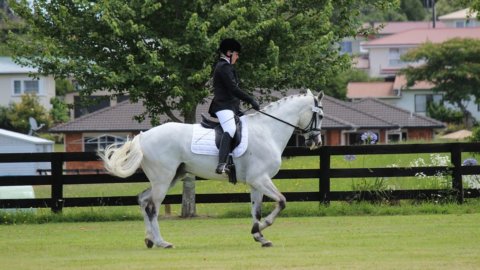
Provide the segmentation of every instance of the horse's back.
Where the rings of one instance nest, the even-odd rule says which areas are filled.
[[[160,156],[167,155],[172,158],[177,157],[179,158],[184,152],[189,150],[189,145],[191,140],[192,130],[192,125],[183,123],[169,122],[152,128],[145,132],[139,134],[141,146],[145,157],[155,160],[158,160]]]

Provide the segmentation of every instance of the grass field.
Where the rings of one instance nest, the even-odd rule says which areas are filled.
[[[0,269],[225,269],[448,269],[478,269],[480,258],[478,250],[480,215],[480,200],[476,199],[461,205],[445,202],[432,202],[421,204],[404,201],[393,204],[381,204],[333,202],[328,208],[316,202],[288,202],[285,210],[274,225],[265,231],[265,237],[274,242],[274,247],[265,249],[254,242],[250,234],[250,203],[222,204],[197,204],[197,212],[202,218],[184,219],[175,218],[180,214],[180,205],[172,205],[172,217],[161,217],[162,233],[166,240],[173,242],[176,246],[174,250],[146,249],[143,243],[144,227],[138,206],[64,208],[63,214],[52,214],[49,209],[38,209],[32,212],[21,213],[0,212],[0,225],[0,234]],[[332,157],[332,168],[368,168],[392,166],[416,166],[412,162],[422,159],[427,166],[438,165],[431,155],[398,155],[358,156],[353,160],[347,160],[342,156]],[[64,190],[65,197],[136,195],[147,187],[148,183],[133,184],[77,185],[66,186]],[[420,179],[416,177],[381,179],[384,187],[399,189],[434,188],[450,184],[447,177]],[[242,184],[234,185],[217,181],[199,181],[196,185],[197,193],[249,192],[248,187]],[[318,179],[302,180],[293,179],[274,181],[281,191],[318,191]],[[286,169],[318,168],[319,159],[315,157],[298,157],[284,160],[282,167]],[[379,179],[332,179],[332,190],[352,190],[364,181],[375,181]],[[50,187],[35,187],[36,197],[50,197]],[[168,193],[173,194],[181,193],[181,183]],[[272,203],[265,203],[265,213],[272,207]],[[468,158],[475,155],[467,153],[461,158]]]
[[[173,250],[146,249],[143,243],[143,221],[73,223],[61,223],[29,225],[0,226],[0,260],[2,269],[199,269],[410,269],[477,269],[480,262],[478,249],[480,214],[456,215],[364,216],[280,218],[264,235],[274,243],[274,248],[262,248],[250,237],[250,219],[211,219],[199,218],[183,220],[177,219],[161,219],[163,237],[177,245]]]

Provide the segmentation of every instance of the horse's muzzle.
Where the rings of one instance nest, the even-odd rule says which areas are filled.
[[[306,147],[307,147],[311,150],[313,150],[321,146],[322,144],[321,134],[318,134],[318,135],[308,138],[305,142]]]

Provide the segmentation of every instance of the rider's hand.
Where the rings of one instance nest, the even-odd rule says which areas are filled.
[[[261,110],[260,109],[258,102],[256,100],[252,100],[251,104],[253,109],[257,111]]]

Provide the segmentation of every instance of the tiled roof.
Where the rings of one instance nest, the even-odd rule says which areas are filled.
[[[442,128],[445,126],[442,122],[436,120],[425,116],[419,115],[395,106],[384,102],[380,100],[372,98],[367,98],[355,102],[354,101],[352,105],[357,109],[361,111],[370,115],[374,115],[381,116],[381,118],[388,122],[393,126],[398,126],[399,128],[414,127],[419,127]]]
[[[403,32],[396,34],[373,40],[368,42],[363,45],[366,48],[378,47],[387,46],[417,46],[426,42],[441,43],[450,39],[455,38],[469,38],[480,39],[480,26],[475,28],[446,28],[424,29],[416,29]]]
[[[324,120],[322,123],[322,129],[334,129],[338,128],[335,123],[331,123],[330,115],[334,118],[333,120],[341,121],[344,125],[342,128],[347,128],[351,129],[360,128],[358,129],[367,128],[388,128],[395,127],[391,125],[393,124],[379,117],[364,112],[353,106],[352,107],[353,103],[339,100],[332,97],[326,96],[323,100],[323,104],[325,116]]]
[[[463,19],[472,18],[472,19],[477,17],[477,12],[473,11],[472,11],[468,8],[460,10],[438,17],[440,18],[437,19],[442,20],[448,20]]]
[[[400,89],[419,90],[424,90],[433,88],[435,86],[431,83],[426,81],[420,81],[416,82],[413,86],[407,88],[407,81],[405,76],[403,75],[397,75],[395,78],[395,80],[393,86],[394,89]]]
[[[108,107],[83,116],[63,124],[58,125],[49,130],[52,132],[92,132],[115,131],[143,131],[151,128],[150,119],[148,118],[141,123],[133,119],[134,116],[139,115],[145,111],[143,105],[139,103],[131,103],[128,101],[124,101],[114,106]]]
[[[325,114],[322,129],[348,129],[357,128],[361,129],[376,128],[397,128],[401,126],[416,126],[437,128],[441,126],[441,123],[426,117],[419,116],[374,99],[366,99],[359,102],[347,102],[339,100],[329,96],[325,96],[323,100],[323,105]],[[128,100],[114,106],[106,108],[81,117],[64,124],[58,125],[49,131],[58,133],[81,132],[98,132],[143,131],[152,128],[149,118],[139,124],[133,117],[142,113],[145,109],[141,103],[136,103],[132,104]],[[199,120],[200,114],[208,111],[209,101],[197,107],[197,123]],[[368,106],[373,108],[366,108],[361,104],[368,104],[363,102],[370,102]],[[415,125],[411,125],[413,119],[415,119]],[[166,119],[164,115],[160,119]]]
[[[379,34],[382,35],[388,35],[395,34],[406,31],[416,29],[431,29],[433,28],[432,23],[431,21],[407,21],[403,22],[395,22],[377,23],[373,26],[377,27],[383,24],[383,28],[379,30]],[[437,20],[436,24],[436,28],[445,28],[446,26],[444,22],[438,22]]]

